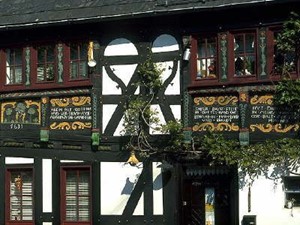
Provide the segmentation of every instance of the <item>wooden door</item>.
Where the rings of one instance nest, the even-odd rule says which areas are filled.
[[[227,176],[222,176],[212,175],[210,176],[200,176],[196,178],[189,178],[184,181],[183,188],[183,203],[182,220],[182,225],[230,225],[230,182]]]

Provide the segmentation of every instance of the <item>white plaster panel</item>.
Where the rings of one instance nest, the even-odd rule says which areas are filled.
[[[137,55],[138,53],[136,48],[133,43],[132,43],[127,39],[123,38],[119,38],[110,42],[106,48],[104,52],[104,56],[110,56],[133,55]]]
[[[155,112],[156,115],[155,115],[159,120],[159,122],[155,124],[151,124],[149,132],[151,133],[149,134],[161,134],[161,132],[156,131],[155,128],[159,127],[161,125],[165,125],[166,123],[166,122],[162,113],[160,106],[157,104],[153,105],[152,106],[151,104],[150,109]]]
[[[101,171],[100,175],[101,187],[100,197],[101,205],[101,215],[121,215],[124,209],[136,184],[142,171],[142,163],[138,166],[130,166],[129,164],[122,162],[101,162]],[[142,194],[137,206],[135,207],[134,215],[144,215],[144,194]]]
[[[50,222],[44,222],[41,224],[46,225],[52,225],[54,223]]]
[[[181,105],[170,105],[170,107],[174,116],[176,120],[181,120]]]
[[[272,225],[280,225],[284,224],[293,225],[299,225],[300,217],[300,207],[294,207],[291,216],[291,209],[284,208],[285,202],[285,195],[283,189],[283,185],[280,181],[276,186],[273,181],[262,176],[255,180],[251,189],[251,210],[252,211],[248,212],[248,187],[241,188],[239,192],[239,204],[240,220],[242,221],[244,215],[256,215],[257,224]]]
[[[118,125],[114,133],[114,136],[119,136],[123,135],[124,131],[124,124],[123,126],[124,122],[124,116],[123,116]]]
[[[174,68],[173,61],[170,66],[171,69],[166,69],[164,73],[162,75],[163,79],[167,79],[171,74],[172,70],[177,69],[175,76],[168,86],[165,91],[165,95],[179,95],[180,93],[180,64],[179,62],[177,68]],[[166,72],[167,74],[167,75],[165,74]],[[168,66],[167,68],[169,68]]]
[[[42,192],[43,199],[43,213],[51,213],[52,211],[52,160],[50,159],[43,159],[42,162],[42,173],[43,189],[42,187],[43,193]]]
[[[159,36],[154,40],[152,50],[153,53],[162,52],[176,51],[179,50],[179,46],[177,40],[172,36],[168,34],[163,34]]]
[[[153,177],[153,211],[154,215],[163,215],[163,184],[162,177],[161,162],[153,162],[152,165],[153,171],[152,169]]]
[[[5,164],[32,164],[34,163],[34,159],[32,158],[15,157],[6,157],[5,160]]]
[[[129,82],[133,75],[137,67],[137,64],[134,64],[130,65],[115,65],[111,66],[111,69],[116,76],[122,81],[125,86],[128,86]],[[103,81],[102,94],[105,95],[121,95],[121,88],[119,88],[117,83],[115,82],[108,76],[106,71],[104,67],[103,68],[103,72],[102,77]]]
[[[121,89],[117,87],[117,83],[110,79],[104,67],[103,66],[102,81],[103,85],[102,86],[102,94],[104,95],[108,95],[112,94],[117,95],[121,95]]]
[[[81,160],[60,160],[61,163],[82,163],[85,161]]]

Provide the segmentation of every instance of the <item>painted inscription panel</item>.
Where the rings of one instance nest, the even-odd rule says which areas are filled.
[[[87,96],[73,96],[75,97],[56,98],[52,98],[50,101],[51,106],[50,109],[50,129],[55,130],[78,130],[91,129],[92,125],[91,120],[92,122],[92,114],[91,97]]]
[[[20,100],[16,101],[12,101],[2,102],[1,105],[1,123],[4,124],[11,124],[13,130],[14,129],[19,129],[23,128],[23,125],[26,124],[40,125],[41,119],[41,105],[40,101],[32,100]]]
[[[266,94],[264,95],[255,95],[251,96],[250,101],[250,116],[251,114],[250,123],[250,131],[254,132],[259,131],[266,133],[272,132],[283,133],[297,131],[299,130],[299,126],[297,122],[299,115],[292,110],[291,108],[287,107],[278,107],[274,106],[273,95],[271,94]]]
[[[193,131],[205,131],[209,130],[214,131],[239,131],[239,122],[238,101],[238,97],[231,95],[224,96],[216,96],[194,97],[194,119],[195,123],[193,127]]]

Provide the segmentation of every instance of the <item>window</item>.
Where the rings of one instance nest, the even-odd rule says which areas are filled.
[[[32,169],[11,169],[7,171],[7,179],[6,179],[8,190],[8,205],[7,203],[8,218],[6,218],[10,221],[33,221],[33,173]]]
[[[256,44],[255,33],[245,33],[241,34],[234,34],[234,72],[235,76],[237,76],[254,75],[256,70]]]
[[[6,84],[21,84],[22,82],[22,77],[23,69],[22,62],[23,52],[22,48],[17,48],[13,49],[6,49],[5,54],[6,52]]]
[[[87,64],[88,54],[87,55],[88,49],[88,45],[85,43],[77,44],[79,43],[71,43],[70,46],[70,78],[73,79],[88,78],[88,68]]]
[[[46,46],[41,46],[37,47],[37,82],[54,81],[55,79],[55,45],[48,45]]]
[[[209,78],[216,78],[216,71],[217,51],[217,38],[215,37],[211,37],[209,38],[202,38],[198,39],[197,46],[197,74],[196,78],[198,79]]]
[[[294,206],[300,206],[300,177],[298,176],[290,176],[288,177],[284,177],[283,179],[284,183],[284,187],[285,195],[286,203],[285,201],[286,206],[289,201],[292,201]]]
[[[274,34],[274,43],[273,48],[274,46],[273,53],[273,72],[272,70],[273,75],[281,75],[283,72],[284,66],[285,68],[285,70],[290,73],[296,73],[297,65],[296,57],[295,52],[287,52],[283,53],[283,52],[279,50],[276,44],[276,40],[278,37],[279,31],[275,31]]]
[[[90,222],[90,198],[91,200],[90,191],[91,193],[90,186],[90,172],[89,168],[63,168],[62,173],[62,182],[63,186],[62,195],[62,207],[63,211],[62,220],[65,222],[86,222]]]

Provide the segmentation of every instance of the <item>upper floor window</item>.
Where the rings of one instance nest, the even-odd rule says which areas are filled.
[[[54,81],[55,79],[55,56],[56,52],[55,50],[55,46],[54,44],[52,45],[48,45],[38,46],[37,49],[37,82]]]
[[[22,48],[14,48],[10,49],[6,49],[5,51],[6,55],[6,84],[20,84],[22,83],[23,65],[23,52]]]
[[[33,209],[33,169],[9,169],[7,172],[6,181],[8,189],[7,191],[8,195],[6,196],[7,200],[7,220],[12,221],[19,221],[17,222],[25,221],[30,222],[28,221],[33,221],[33,214],[34,216]]]
[[[88,47],[87,43],[71,43],[70,46],[70,78],[73,79],[88,78],[88,66],[87,62],[88,56]]]
[[[279,50],[276,43],[277,43],[277,39],[278,37],[279,31],[274,31],[273,36],[273,62],[273,66],[272,71],[273,75],[286,75],[292,73],[296,73],[297,67],[298,61],[297,63],[295,52],[292,51],[288,52],[283,52]]]
[[[217,38],[215,37],[210,37],[206,38],[199,38],[197,44],[197,79],[208,78],[216,78],[216,73],[217,53]]]
[[[237,34],[234,34],[234,75],[237,76],[254,75],[256,72],[256,42],[255,33],[241,33]]]

